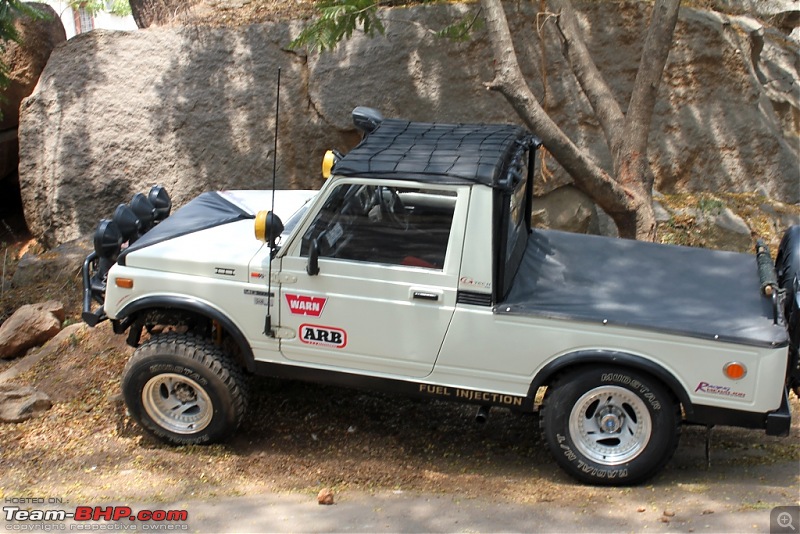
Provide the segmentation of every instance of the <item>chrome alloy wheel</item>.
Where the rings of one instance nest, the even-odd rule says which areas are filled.
[[[639,396],[627,389],[616,386],[602,386],[591,390],[578,399],[573,407],[569,417],[569,433],[576,447],[584,456],[599,464],[606,465],[618,465],[634,459],[644,450],[650,439],[652,431],[651,417],[645,404]]]
[[[190,378],[172,373],[165,373],[152,377],[142,388],[142,405],[149,417],[157,424],[164,429],[177,434],[192,434],[200,431],[209,425],[213,416],[213,407],[210,397],[198,383]]]

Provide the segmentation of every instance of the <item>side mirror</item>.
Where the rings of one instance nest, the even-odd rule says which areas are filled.
[[[255,238],[268,244],[271,249],[275,249],[277,240],[283,231],[284,225],[279,217],[271,211],[259,211],[256,216],[255,221]]]
[[[320,271],[318,262],[319,256],[319,244],[317,239],[314,239],[310,245],[308,262],[306,270],[310,276],[314,276],[318,275]]]

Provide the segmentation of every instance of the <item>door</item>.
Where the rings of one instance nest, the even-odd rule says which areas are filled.
[[[455,308],[458,273],[469,192],[469,187],[430,187],[393,182],[374,183],[363,180],[344,180],[329,190],[328,196],[281,260],[281,277],[279,319],[282,328],[281,353],[288,359],[347,370],[377,372],[408,377],[428,376],[433,368]],[[313,248],[317,248],[319,273],[308,275],[309,256]]]

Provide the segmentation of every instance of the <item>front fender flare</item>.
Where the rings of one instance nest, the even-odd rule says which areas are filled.
[[[239,348],[248,371],[253,372],[255,368],[255,359],[251,346],[242,332],[223,312],[207,303],[192,297],[169,295],[143,297],[127,304],[117,312],[117,320],[130,325],[134,316],[140,312],[152,309],[174,309],[198,314],[218,322],[221,326],[231,337]]]
[[[527,399],[532,410],[534,400],[538,389],[548,384],[554,376],[561,372],[575,367],[589,365],[610,365],[617,367],[634,369],[648,373],[660,381],[675,395],[682,405],[687,419],[692,418],[694,407],[687,392],[681,383],[668,371],[656,363],[643,357],[618,351],[602,350],[583,350],[564,355],[546,364],[535,376],[529,389]]]

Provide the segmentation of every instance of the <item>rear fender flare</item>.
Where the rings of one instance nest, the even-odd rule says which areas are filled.
[[[255,359],[251,346],[242,332],[224,313],[205,302],[191,297],[179,296],[148,296],[126,304],[117,314],[117,321],[127,322],[141,312],[154,309],[171,309],[194,313],[218,322],[225,332],[229,334],[239,348],[248,371],[253,372],[255,368]]]
[[[629,368],[645,372],[662,382],[675,396],[683,406],[686,418],[690,419],[695,411],[689,396],[682,384],[668,371],[656,363],[643,357],[617,351],[599,350],[573,352],[562,356],[545,365],[536,375],[528,391],[527,401],[532,410],[538,388],[548,385],[557,374],[571,369],[588,365],[608,365],[617,368]]]

